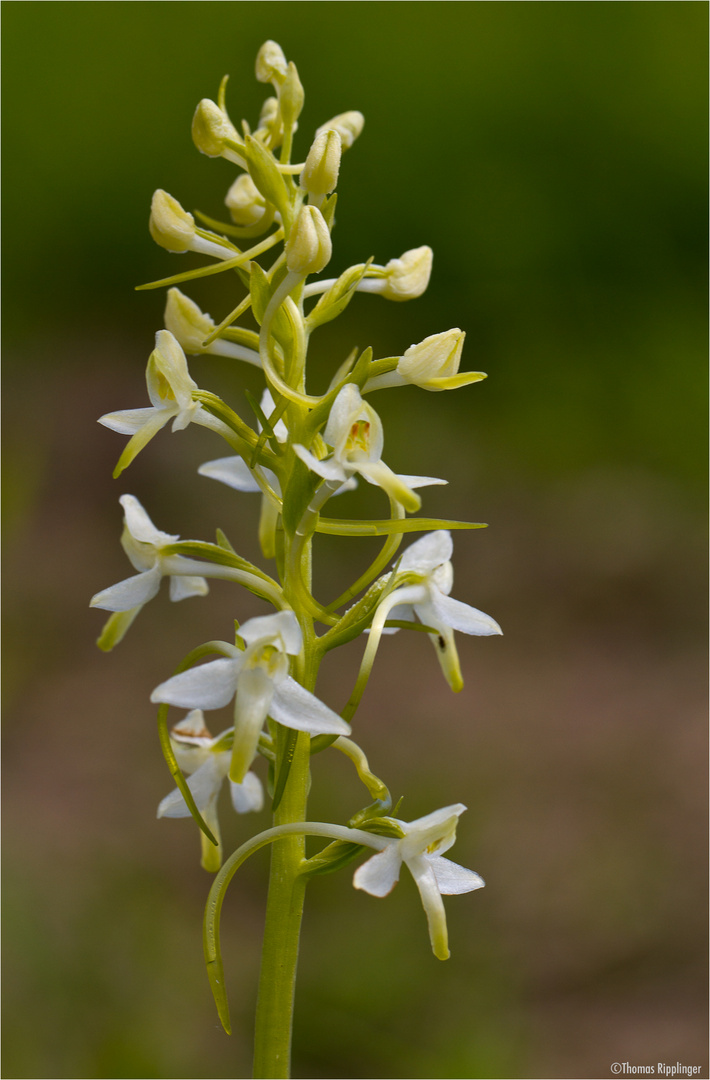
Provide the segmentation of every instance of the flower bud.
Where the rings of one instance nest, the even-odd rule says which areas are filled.
[[[300,176],[300,186],[311,195],[323,196],[332,192],[337,184],[341,155],[341,137],[337,130],[328,129],[317,136],[311,147],[303,170]]]
[[[427,245],[405,252],[401,257],[390,260],[386,265],[384,278],[369,283],[371,290],[379,293],[386,298],[395,301],[404,301],[420,296],[427,288],[431,273],[433,252]]]
[[[167,250],[174,252],[183,252],[192,249],[195,236],[195,225],[193,216],[184,210],[178,201],[162,189],[157,189],[153,195],[149,225],[150,234],[154,241]]]
[[[286,76],[288,67],[284,53],[280,46],[272,40],[268,40],[261,46],[256,59],[256,77],[259,82],[266,83],[275,81],[281,83]]]
[[[238,133],[223,111],[211,99],[202,99],[198,105],[192,121],[192,135],[193,141],[198,150],[209,157],[220,157],[224,151],[226,140],[242,143]]]
[[[274,97],[269,97],[265,101],[262,107],[257,131],[268,131],[269,143],[270,147],[273,149],[279,146],[283,137],[283,126],[278,99]]]
[[[457,374],[459,367],[465,335],[460,329],[455,328],[445,332],[429,336],[419,343],[409,347],[397,363],[397,371],[407,381],[425,387],[432,378],[446,378]]]
[[[169,288],[164,316],[165,327],[174,337],[185,352],[192,354],[204,352],[203,343],[214,329],[214,323],[210,316],[202,312],[198,305],[177,288]]]
[[[330,233],[321,213],[316,206],[303,205],[292,229],[289,239],[285,247],[287,266],[289,271],[304,275],[320,272],[327,264],[331,258],[332,248]]]
[[[266,201],[259,192],[250,176],[242,173],[231,186],[224,200],[229,209],[232,220],[239,226],[253,226],[262,219],[265,210]]]
[[[365,119],[361,112],[353,110],[338,115],[319,127],[316,132],[316,137],[328,130],[336,130],[341,138],[343,151],[350,148],[355,140],[363,130]]]
[[[284,124],[288,127],[294,127],[303,107],[305,95],[295,64],[291,61],[288,65],[287,74],[279,90],[279,105]]]

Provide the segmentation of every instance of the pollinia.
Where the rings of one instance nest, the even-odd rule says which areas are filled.
[[[463,688],[454,632],[486,636],[502,632],[492,617],[452,597],[451,530],[478,525],[420,517],[420,489],[445,480],[397,474],[383,461],[383,424],[371,401],[382,390],[411,383],[429,392],[455,389],[485,378],[481,372],[459,372],[464,335],[458,328],[433,335],[394,356],[376,359],[371,348],[334,360],[330,387],[319,396],[308,390],[307,366],[309,338],[364,292],[398,303],[416,298],[426,289],[433,261],[430,247],[415,248],[381,266],[368,259],[328,279],[321,274],[330,263],[340,161],[363,131],[364,117],[354,110],[334,117],[316,130],[305,161],[291,164],[292,145],[305,95],[295,66],[274,41],[266,41],[256,58],[256,78],[271,88],[256,126],[233,124],[226,109],[226,77],[216,99],[199,102],[191,132],[198,151],[233,162],[239,174],[225,196],[230,222],[186,212],[174,197],[159,189],[153,197],[149,229],[154,240],[170,253],[197,252],[208,258],[206,265],[140,287],[168,289],[164,320],[146,369],[149,406],[106,414],[99,422],[129,438],[113,475],[118,477],[162,428],[202,424],[226,442],[229,454],[201,465],[200,475],[261,500],[259,540],[266,570],[239,555],[221,530],[213,543],[160,532],[134,495],[123,494],[123,547],[136,573],[92,597],[91,605],[111,612],[97,643],[107,652],[117,644],[167,577],[172,602],[206,594],[210,578],[234,583],[263,600],[266,613],[236,625],[234,641],[210,641],[197,646],[155,690],[162,750],[177,787],[160,802],[159,817],[192,817],[200,832],[203,868],[216,874],[205,909],[204,944],[208,975],[221,1021],[228,1032],[230,1025],[219,939],[220,912],[226,889],[243,860],[264,845],[273,845],[256,1021],[254,1076],[288,1077],[299,932],[306,886],[314,878],[358,861],[352,884],[378,898],[390,893],[405,863],[420,892],[434,955],[443,960],[450,956],[442,895],[469,892],[485,884],[477,874],[446,859],[464,805],[455,803],[412,822],[400,819],[386,784],[372,770],[351,730],[384,634],[410,632],[416,654],[426,633],[451,690]],[[365,789],[364,804],[345,824],[307,820],[311,755],[335,752],[348,757]],[[314,541],[318,535],[382,537],[382,549],[369,567],[334,600],[313,596]],[[193,381],[185,354],[223,356],[237,374],[244,363],[260,368],[265,386],[260,401],[247,394],[253,416],[243,418],[231,405]],[[364,646],[359,673],[345,706],[338,713],[316,695],[318,669],[325,654],[357,637]],[[273,823],[224,859],[216,805],[225,780],[237,814],[259,813],[268,802]],[[235,283],[234,307],[218,323],[180,290],[185,281],[226,272]],[[354,520],[325,515],[331,499],[363,482],[381,490],[389,504],[389,517]],[[307,835],[327,842],[307,856]],[[212,736],[204,715],[214,711],[219,734]],[[400,551],[405,534],[424,534]]]

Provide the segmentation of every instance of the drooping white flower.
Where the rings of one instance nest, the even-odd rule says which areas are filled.
[[[123,495],[119,500],[124,510],[124,527],[121,543],[137,574],[99,592],[92,597],[90,606],[114,612],[136,612],[158,593],[163,576],[168,576],[170,580],[170,599],[176,602],[190,596],[204,595],[209,591],[206,579],[189,572],[194,568],[194,562],[175,555],[166,556],[163,552],[165,548],[179,541],[179,536],[165,533],[157,529],[138,500],[133,495]]]
[[[398,822],[405,835],[400,839],[390,838],[386,848],[369,859],[355,872],[353,883],[355,887],[377,897],[385,897],[398,881],[402,862],[406,864],[416,882],[428,920],[431,944],[435,955],[443,960],[449,957],[447,924],[442,896],[464,893],[483,887],[485,883],[479,875],[441,856],[455,843],[457,819],[467,807],[460,803],[443,808],[410,823]]]
[[[228,776],[231,753],[226,732],[216,738],[212,737],[205,724],[202,710],[194,709],[170,731],[171,744],[180,768],[189,777],[188,786],[203,819],[218,842],[216,847],[206,837],[202,837],[202,863],[205,869],[213,871],[218,870],[222,860],[221,836],[217,810],[217,801],[223,782]],[[240,785],[229,780],[230,796],[236,813],[258,812],[263,808],[264,796],[260,779],[249,771]],[[180,789],[176,788],[159,803],[157,817],[183,818],[191,815]]]
[[[349,734],[350,726],[288,674],[288,655],[298,655],[302,648],[302,634],[293,611],[282,611],[273,615],[249,619],[238,630],[247,647],[244,651],[223,642],[228,656],[188,670],[162,683],[151,695],[151,700],[187,708],[215,709],[225,707],[236,694],[233,750],[229,776],[237,783],[242,783],[255,755],[259,736],[267,716],[286,727],[315,734]]]
[[[192,393],[199,388],[189,374],[184,352],[177,340],[167,329],[156,333],[156,347],[149,359],[146,371],[146,380],[151,407],[118,411],[101,416],[98,422],[114,431],[132,436],[120,458],[114,476],[123,471],[156,433],[172,420],[172,431],[182,430],[192,422],[220,431],[225,427],[193,400]]]
[[[406,550],[399,563],[399,573],[413,575],[419,578],[416,583],[394,590],[377,610],[377,621],[383,623],[386,618],[411,620],[416,615],[422,623],[435,629],[437,633],[429,635],[446,678],[454,691],[461,691],[463,684],[454,637],[455,630],[471,635],[486,636],[502,634],[502,630],[496,621],[481,611],[450,597],[453,581],[453,568],[450,560],[453,550],[451,535],[447,530],[439,530],[425,535]]]
[[[338,394],[332,407],[324,433],[324,441],[333,448],[332,456],[319,461],[311,452],[301,445],[294,445],[295,451],[309,468],[328,481],[342,483],[357,473],[363,476],[369,483],[382,488],[410,512],[415,512],[421,507],[421,500],[412,488],[447,482],[436,478],[397,475],[381,459],[384,439],[382,423],[376,411],[362,399],[359,389],[354,383],[347,383]]]

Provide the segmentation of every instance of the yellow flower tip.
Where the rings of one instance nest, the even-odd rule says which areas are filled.
[[[153,195],[149,225],[150,234],[154,241],[169,251],[184,252],[191,248],[195,234],[195,225],[193,215],[186,212],[178,201],[162,189],[157,189]]]

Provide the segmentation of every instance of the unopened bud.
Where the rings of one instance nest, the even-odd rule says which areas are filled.
[[[239,226],[251,226],[260,221],[263,216],[266,203],[263,197],[248,174],[241,174],[230,188],[224,200],[229,209],[232,220]]]
[[[279,45],[272,40],[267,40],[261,47],[257,55],[255,68],[257,80],[263,83],[274,82],[281,83],[287,74],[288,65],[283,51]]]
[[[353,110],[338,115],[319,127],[316,132],[317,137],[329,129],[337,131],[341,138],[343,151],[350,148],[355,140],[363,130],[365,119],[361,112]]]
[[[305,98],[303,87],[300,80],[296,66],[292,61],[288,65],[287,75],[279,90],[279,105],[284,124],[288,127],[293,127],[302,110]]]
[[[304,275],[320,272],[327,264],[331,258],[332,248],[330,233],[321,213],[316,206],[303,205],[292,229],[290,236],[285,248],[287,266],[289,271]]]
[[[214,323],[210,316],[202,312],[198,305],[177,288],[169,288],[164,316],[165,327],[175,338],[186,353],[194,354],[204,352],[203,343],[214,329]]]
[[[451,377],[458,372],[465,335],[460,329],[454,328],[449,331],[429,336],[419,343],[409,347],[398,362],[397,370],[407,381],[420,385],[426,385],[431,378]]]
[[[279,146],[283,137],[283,126],[282,119],[279,107],[278,99],[274,97],[269,97],[265,101],[262,107],[258,126],[258,130],[267,130],[269,138],[269,145],[273,149]]]
[[[192,249],[195,236],[195,225],[193,216],[184,210],[178,201],[162,189],[157,189],[153,195],[149,224],[150,234],[154,241],[167,250],[175,252],[183,252]]]
[[[317,136],[310,150],[303,170],[300,176],[300,186],[311,195],[323,196],[332,192],[337,184],[341,155],[341,138],[337,130],[328,129]]]
[[[216,157],[221,156],[225,149],[226,140],[239,143],[241,140],[236,130],[223,111],[211,99],[202,99],[198,105],[192,121],[192,135],[193,141],[198,150],[209,157]]]
[[[426,290],[431,275],[433,252],[427,245],[405,252],[401,257],[390,260],[385,266],[385,277],[368,283],[373,291],[378,292],[386,298],[395,301],[404,301],[418,297]]]

